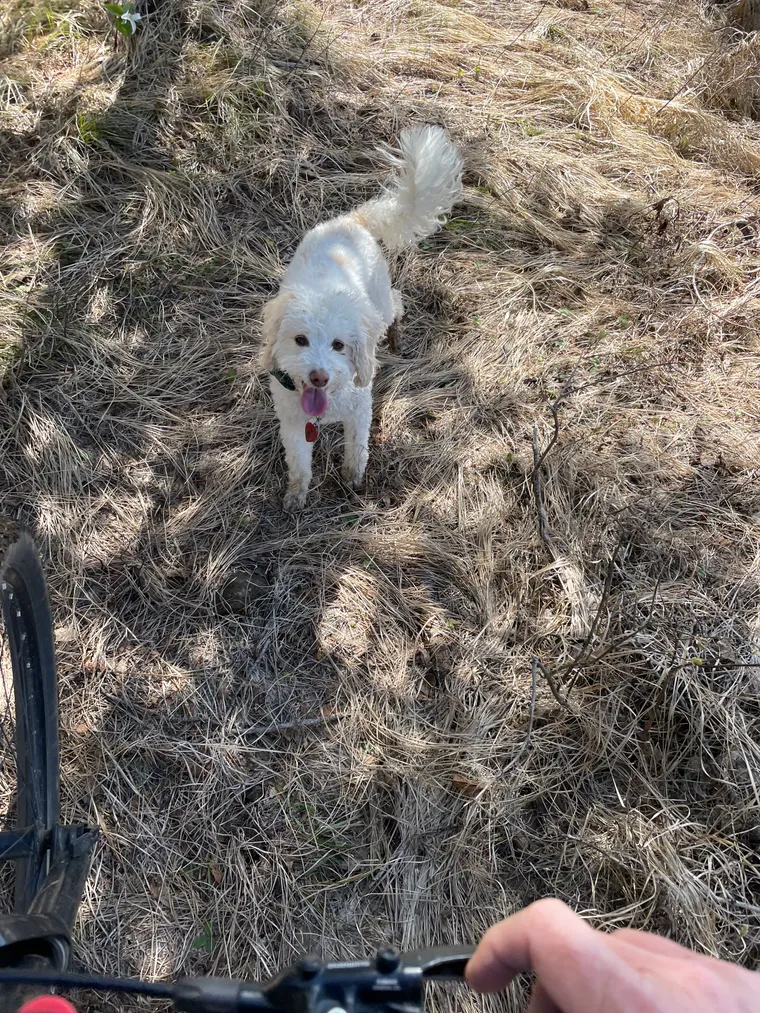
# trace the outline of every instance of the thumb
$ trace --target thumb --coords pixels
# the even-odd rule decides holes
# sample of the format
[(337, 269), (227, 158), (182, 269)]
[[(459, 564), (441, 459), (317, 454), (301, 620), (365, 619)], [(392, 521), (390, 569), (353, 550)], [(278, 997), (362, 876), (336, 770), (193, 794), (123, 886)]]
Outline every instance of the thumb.
[(611, 1013), (615, 1010), (646, 1008), (636, 974), (609, 945), (607, 937), (596, 931), (557, 899), (544, 899), (533, 904), (488, 930), (467, 966), (466, 977), (471, 986), (480, 992), (502, 990), (521, 971), (534, 971), (542, 989), (542, 995), (564, 1013)]

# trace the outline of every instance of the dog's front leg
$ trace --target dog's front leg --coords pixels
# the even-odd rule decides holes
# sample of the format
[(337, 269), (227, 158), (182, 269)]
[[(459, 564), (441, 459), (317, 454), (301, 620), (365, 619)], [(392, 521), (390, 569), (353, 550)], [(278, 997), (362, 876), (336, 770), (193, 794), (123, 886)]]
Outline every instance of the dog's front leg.
[(295, 512), (303, 508), (305, 504), (312, 474), (312, 454), (313, 444), (306, 441), (303, 424), (297, 427), (281, 423), (280, 433), (284, 448), (288, 471), (288, 484), (286, 494), (284, 498), (283, 507), (286, 512)]
[(368, 450), (372, 411), (371, 400), (371, 388), (367, 387), (362, 389), (354, 409), (344, 420), (344, 455), (342, 474), (344, 481), (356, 490), (362, 486), (368, 458)]

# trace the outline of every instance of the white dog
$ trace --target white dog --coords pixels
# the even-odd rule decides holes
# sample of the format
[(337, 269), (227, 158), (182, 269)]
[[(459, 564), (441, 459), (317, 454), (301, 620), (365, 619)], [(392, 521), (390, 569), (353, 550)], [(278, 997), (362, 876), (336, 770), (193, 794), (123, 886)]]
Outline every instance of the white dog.
[(372, 415), (371, 386), (376, 367), (376, 345), (403, 313), (401, 294), (391, 286), (389, 271), (378, 239), (391, 249), (413, 244), (435, 231), (461, 194), (462, 161), (457, 149), (440, 127), (424, 126), (402, 131), (399, 150), (390, 153), (397, 172), (390, 190), (348, 214), (319, 225), (305, 235), (285, 273), (279, 292), (264, 308), (262, 367), (270, 372), (270, 385), (289, 472), (284, 508), (290, 512), (304, 507), (311, 478), (312, 447), (321, 422), (343, 422), (345, 442), (342, 477), (355, 489), (362, 484), (367, 461), (369, 433)]

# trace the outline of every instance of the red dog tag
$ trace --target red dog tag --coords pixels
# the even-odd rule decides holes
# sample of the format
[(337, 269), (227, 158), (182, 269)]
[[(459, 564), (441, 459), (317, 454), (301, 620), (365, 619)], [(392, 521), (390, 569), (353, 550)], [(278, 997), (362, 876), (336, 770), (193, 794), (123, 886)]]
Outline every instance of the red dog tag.
[(316, 424), (310, 421), (305, 424), (305, 438), (308, 443), (313, 443), (317, 440), (318, 434), (318, 429)]
[(21, 1007), (19, 1013), (76, 1013), (74, 1007), (66, 1000), (59, 996), (45, 995), (32, 1000)]

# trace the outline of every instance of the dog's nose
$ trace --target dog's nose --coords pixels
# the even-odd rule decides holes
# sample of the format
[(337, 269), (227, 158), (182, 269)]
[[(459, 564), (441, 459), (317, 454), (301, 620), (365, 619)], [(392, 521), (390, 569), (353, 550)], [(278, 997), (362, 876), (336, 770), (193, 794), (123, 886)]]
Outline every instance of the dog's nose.
[(329, 381), (329, 376), (325, 370), (320, 369), (312, 371), (309, 375), (309, 380), (314, 387), (321, 388), (326, 386)]

